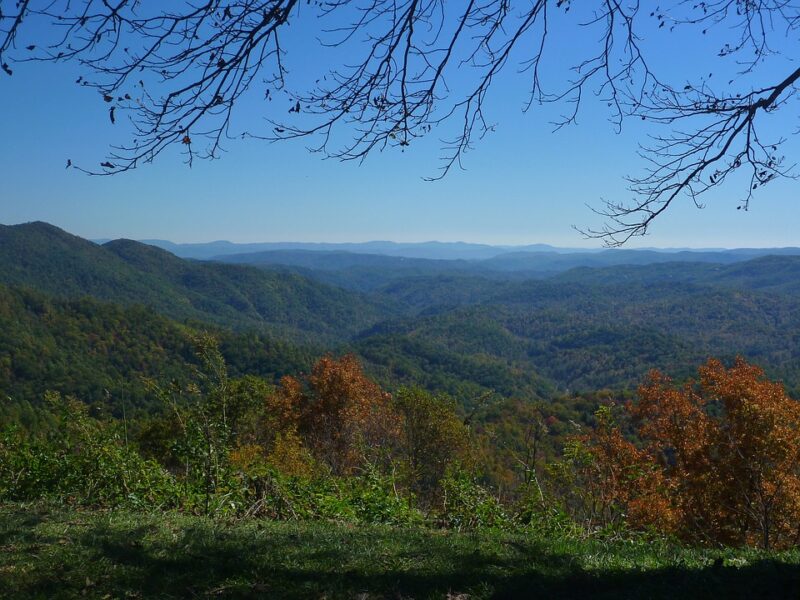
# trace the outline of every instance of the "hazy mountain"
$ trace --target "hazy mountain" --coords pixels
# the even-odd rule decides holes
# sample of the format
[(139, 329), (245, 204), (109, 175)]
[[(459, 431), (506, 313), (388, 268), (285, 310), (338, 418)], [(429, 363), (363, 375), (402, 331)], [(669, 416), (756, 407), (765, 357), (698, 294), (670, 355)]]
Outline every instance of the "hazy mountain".
[[(514, 245), (493, 245), (458, 242), (439, 242), (403, 243), (387, 241), (376, 241), (360, 243), (316, 243), (292, 242), (236, 243), (221, 241), (202, 243), (179, 244), (164, 240), (140, 240), (144, 243), (165, 249), (180, 257), (204, 260), (212, 259), (248, 263), (299, 265), (295, 262), (302, 253), (316, 253), (324, 265), (326, 253), (372, 255), (437, 260), (487, 261), (483, 268), (492, 270), (511, 271), (524, 270), (553, 272), (577, 266), (607, 266), (617, 264), (645, 264), (668, 261), (709, 262), (729, 262), (767, 255), (800, 254), (800, 248), (691, 249), (687, 248), (600, 249), (559, 248), (546, 244)], [(311, 268), (331, 268), (323, 266), (304, 264)], [(109, 240), (95, 240), (99, 243)], [(276, 262), (280, 260), (293, 262)]]
[(550, 281), (564, 283), (599, 284), (651, 284), (667, 282), (748, 290), (775, 291), (796, 294), (800, 293), (800, 256), (792, 255), (762, 256), (730, 264), (674, 262), (646, 265), (623, 265), (612, 267), (595, 268), (581, 267), (554, 276)]
[(483, 268), (482, 262), (462, 260), (429, 259), (338, 251), (281, 250), (259, 252), (216, 257), (217, 261), (236, 264), (246, 264), (272, 270), (279, 268), (299, 273), (323, 282), (349, 289), (369, 292), (387, 284), (408, 278), (439, 275), (450, 276), (457, 274), (476, 275), (492, 278), (509, 276)]
[[(676, 252), (632, 249), (609, 249), (603, 251), (590, 253), (582, 252), (565, 253), (543, 252), (511, 252), (481, 262), (486, 269), (505, 271), (528, 271), (558, 273), (577, 267), (607, 267), (621, 265), (647, 265), (667, 262), (704, 263), (730, 263), (746, 260), (767, 254), (769, 250), (755, 250), (730, 252), (680, 251)], [(800, 254), (800, 249), (793, 249), (795, 254)]]
[(731, 264), (769, 255), (800, 256), (800, 248), (782, 248), (778, 249), (742, 249), (727, 251), (670, 251), (611, 249), (594, 252), (540, 251), (508, 251), (485, 259), (445, 259), (415, 258), (337, 250), (274, 250), (218, 256), (214, 260), (228, 263), (247, 264), (270, 269), (285, 267), (325, 282), (351, 289), (370, 291), (390, 283), (409, 277), (458, 274), (505, 280), (540, 279), (563, 273), (576, 268), (602, 268), (618, 266), (655, 265), (666, 263), (701, 264)]
[(235, 254), (216, 257), (219, 262), (238, 264), (247, 264), (259, 266), (271, 266), (278, 265), (297, 266), (309, 269), (330, 270), (350, 269), (356, 267), (376, 267), (384, 269), (416, 271), (434, 271), (469, 270), (474, 268), (475, 263), (461, 259), (452, 260), (415, 258), (344, 251), (284, 250), (273, 250), (251, 253)]
[(319, 243), (285, 242), (245, 243), (237, 244), (226, 241), (218, 241), (207, 243), (178, 244), (163, 240), (142, 240), (143, 243), (156, 246), (169, 251), (181, 257), (205, 260), (235, 254), (247, 254), (285, 250), (292, 251), (342, 252), (416, 258), (459, 260), (476, 260), (488, 258), (507, 252), (508, 248), (481, 244), (475, 244), (460, 242), (440, 242), (402, 243), (387, 241), (377, 241), (358, 243)]

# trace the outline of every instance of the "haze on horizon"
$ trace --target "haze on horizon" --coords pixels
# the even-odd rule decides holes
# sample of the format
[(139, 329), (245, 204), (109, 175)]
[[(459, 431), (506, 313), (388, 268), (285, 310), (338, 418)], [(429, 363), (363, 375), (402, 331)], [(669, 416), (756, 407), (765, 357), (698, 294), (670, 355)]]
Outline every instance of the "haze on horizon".
[[(219, 239), (180, 241), (157, 238), (140, 238), (135, 240), (143, 243), (164, 242), (184, 246), (197, 246), (217, 244), (228, 244), (242, 246), (265, 244), (286, 244), (330, 246), (370, 245), (374, 244), (413, 245), (452, 245), (483, 246), (506, 249), (512, 251), (518, 249), (547, 251), (548, 247), (559, 250), (581, 251), (602, 250), (616, 250), (619, 248), (606, 248), (598, 244), (588, 245), (577, 244), (569, 246), (564, 246), (542, 242), (526, 242), (510, 244), (500, 242), (496, 243), (458, 239), (445, 240), (441, 239), (365, 239), (355, 240), (345, 239), (332, 241), (322, 240), (284, 239), (286, 240), (256, 239), (243, 240)], [(626, 245), (619, 249), (678, 251), (726, 251), (750, 248), (786, 248), (795, 246), (790, 244), (784, 245), (766, 244), (757, 246), (668, 246)], [(119, 238), (90, 238), (101, 243)]]

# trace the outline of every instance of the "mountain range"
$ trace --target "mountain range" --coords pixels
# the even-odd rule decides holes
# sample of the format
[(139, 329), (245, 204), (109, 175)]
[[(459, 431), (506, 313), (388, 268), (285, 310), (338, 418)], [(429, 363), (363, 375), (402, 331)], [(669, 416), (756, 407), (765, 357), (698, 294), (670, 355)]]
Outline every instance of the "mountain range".
[(322, 284), (295, 274), (277, 271), (265, 271), (254, 267), (184, 260), (156, 247), (129, 240), (115, 240), (99, 245), (70, 234), (49, 224), (38, 222), (15, 226), (0, 226), (0, 284), (29, 287), (57, 297), (72, 298), (88, 295), (97, 299), (128, 305), (139, 304), (151, 307), (168, 317), (182, 321), (190, 320), (241, 329), (254, 328), (297, 340), (328, 342), (352, 335), (392, 313), (391, 309), (368, 297)]
[[(495, 245), (461, 242), (445, 242), (435, 241), (412, 243), (377, 241), (354, 243), (265, 242), (257, 243), (235, 243), (223, 240), (204, 243), (177, 243), (167, 240), (147, 239), (140, 242), (164, 249), (179, 257), (201, 260), (221, 259), (235, 255), (269, 254), (275, 252), (323, 252), (373, 255), (434, 260), (456, 260), (479, 261), (502, 257), (508, 259), (499, 261), (508, 268), (521, 261), (529, 269), (528, 260), (548, 259), (558, 262), (552, 255), (581, 255), (580, 261), (595, 261), (601, 265), (624, 264), (631, 260), (637, 263), (685, 259), (689, 261), (724, 262), (747, 259), (770, 254), (800, 254), (800, 248), (741, 248), (733, 249), (711, 248), (645, 248), (632, 250), (628, 249), (595, 249), (558, 247), (547, 244), (507, 245)], [(238, 257), (234, 262), (247, 262), (252, 259)], [(111, 239), (93, 240), (101, 245)], [(635, 253), (640, 253), (640, 258), (632, 259)], [(593, 255), (602, 255), (602, 258), (589, 258)], [(586, 264), (570, 266), (592, 266)], [(668, 255), (659, 258), (658, 254)]]
[[(286, 249), (231, 255), (212, 261), (187, 260), (148, 244), (127, 240), (92, 243), (43, 222), (0, 227), (0, 313), (5, 333), (0, 345), (0, 391), (11, 396), (32, 393), (37, 361), (56, 361), (38, 374), (41, 386), (95, 395), (130, 379), (139, 364), (149, 377), (160, 377), (156, 356), (163, 356), (164, 375), (180, 371), (177, 365), (190, 357), (191, 333), (209, 328), (223, 339), (224, 351), (235, 372), (277, 376), (308, 364), (323, 352), (354, 352), (364, 360), (370, 373), (389, 388), (408, 383), (451, 393), (465, 404), (489, 389), (501, 395), (543, 399), (599, 389), (630, 390), (653, 367), (677, 378), (689, 376), (710, 354), (729, 360), (738, 353), (765, 367), (770, 376), (782, 378), (792, 391), (800, 389), (800, 257), (794, 249), (710, 252), (615, 251), (607, 252), (509, 252), (482, 259), (432, 259), (326, 250)], [(123, 323), (131, 344), (122, 344), (115, 323)], [(56, 336), (50, 323), (60, 323), (62, 334)], [(83, 347), (88, 355), (75, 358)]]
[[(727, 265), (769, 256), (800, 256), (800, 248), (745, 249), (710, 251), (691, 251), (610, 249), (591, 252), (562, 249), (527, 251), (504, 251), (491, 257), (479, 259), (449, 259), (378, 254), (361, 251), (305, 249), (277, 249), (214, 256), (211, 260), (231, 264), (251, 265), (270, 270), (278, 268), (306, 275), (327, 283), (360, 291), (371, 291), (385, 284), (410, 277), (452, 274), (468, 275), (497, 280), (510, 280), (543, 279), (581, 267), (599, 269), (610, 267), (627, 267), (657, 265), (670, 263)], [(418, 249), (421, 254), (427, 245), (420, 244)], [(490, 247), (499, 252), (502, 248)]]
[[(573, 250), (557, 248), (546, 244), (535, 244), (524, 246), (497, 246), (460, 242), (441, 242), (435, 241), (415, 243), (403, 243), (388, 241), (374, 241), (358, 243), (322, 243), (288, 242), (234, 243), (227, 241), (217, 241), (205, 243), (176, 243), (165, 240), (152, 239), (140, 241), (169, 251), (180, 257), (206, 260), (228, 255), (288, 250), (292, 251), (299, 250), (323, 252), (343, 252), (414, 258), (450, 260), (478, 260), (490, 258), (513, 250), (534, 251), (569, 252)], [(101, 243), (111, 240), (96, 240)]]

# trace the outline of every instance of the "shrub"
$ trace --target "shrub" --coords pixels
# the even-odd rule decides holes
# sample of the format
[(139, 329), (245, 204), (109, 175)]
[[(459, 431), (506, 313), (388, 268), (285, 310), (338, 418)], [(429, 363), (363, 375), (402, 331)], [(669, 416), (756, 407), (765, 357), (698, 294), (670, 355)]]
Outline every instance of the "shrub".
[(439, 519), (440, 525), (458, 530), (486, 528), (508, 528), (511, 524), (511, 520), (504, 510), (499, 500), (484, 487), (480, 485), (474, 475), (460, 468), (456, 467), (449, 470), (441, 482), (443, 499), (443, 504)]
[(7, 428), (0, 439), (0, 498), (8, 500), (31, 500), (49, 498), (72, 503), (102, 506), (127, 506), (141, 508), (173, 506), (179, 501), (174, 479), (156, 462), (142, 458), (136, 450), (126, 445), (111, 425), (89, 418), (85, 405), (71, 398), (62, 399), (59, 394), (47, 394), (47, 401), (57, 415), (58, 425), (55, 432), (47, 437), (29, 437), (14, 427)]

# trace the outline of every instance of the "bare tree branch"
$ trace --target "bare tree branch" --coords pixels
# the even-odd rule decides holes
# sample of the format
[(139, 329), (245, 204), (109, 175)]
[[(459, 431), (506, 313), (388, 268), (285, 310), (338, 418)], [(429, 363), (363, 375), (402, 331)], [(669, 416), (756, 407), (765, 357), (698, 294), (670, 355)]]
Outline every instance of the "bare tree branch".
[[(467, 0), (457, 3), (440, 0), (321, 0), (305, 4), (292, 0), (188, 0), (152, 4), (139, 0), (0, 0), (0, 68), (12, 76), (14, 63), (33, 61), (73, 61), (85, 70), (77, 83), (96, 89), (106, 103), (111, 124), (126, 116), (132, 134), (128, 143), (114, 148), (98, 168), (77, 167), (87, 172), (106, 175), (128, 171), (153, 160), (173, 144), (183, 149), (187, 160), (218, 158), (225, 140), (243, 135), (270, 140), (306, 138), (325, 157), (361, 161), (377, 150), (396, 147), (403, 151), (422, 137), (437, 133), (443, 144), (441, 170), (433, 179), (443, 178), (454, 165), (460, 166), (465, 153), (494, 127), (487, 111), (497, 79), (511, 67), (530, 84), (522, 110), (529, 111), (546, 102), (565, 107), (557, 129), (575, 122), (586, 100), (604, 102), (618, 131), (627, 119), (643, 120), (655, 133), (640, 149), (644, 173), (627, 179), (634, 199), (629, 202), (611, 201), (595, 211), (606, 219), (605, 226), (583, 232), (614, 246), (646, 233), (654, 220), (679, 198), (686, 197), (701, 207), (702, 195), (744, 168), (750, 180), (739, 208), (747, 209), (755, 191), (777, 178), (793, 175), (779, 149), (784, 139), (764, 139), (764, 116), (787, 108), (797, 93), (798, 71), (787, 72), (780, 80), (763, 86), (764, 65), (796, 43), (800, 12), (797, 0), (740, 0), (678, 1), (665, 8), (646, 8), (640, 0), (596, 0), (580, 4), (567, 0)], [(706, 76), (685, 85), (666, 80), (651, 68), (646, 41), (658, 30), (691, 32), (720, 42), (716, 60), (735, 65), (738, 75), (728, 83), (736, 92), (713, 90)], [(309, 90), (290, 87), (283, 42), (293, 24), (292, 32), (346, 59), (347, 64), (320, 65), (317, 83)], [(290, 98), (289, 116), (274, 104), (264, 103), (270, 131), (231, 132), (234, 109), (253, 88), (270, 101), (279, 90)], [(577, 57), (571, 70), (559, 74), (554, 69), (567, 46)]]

